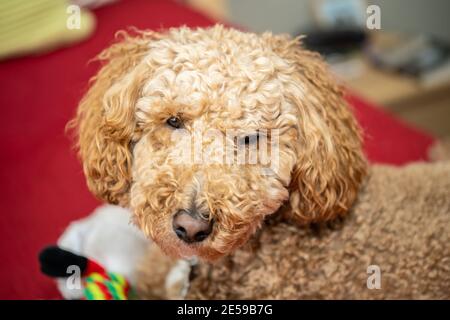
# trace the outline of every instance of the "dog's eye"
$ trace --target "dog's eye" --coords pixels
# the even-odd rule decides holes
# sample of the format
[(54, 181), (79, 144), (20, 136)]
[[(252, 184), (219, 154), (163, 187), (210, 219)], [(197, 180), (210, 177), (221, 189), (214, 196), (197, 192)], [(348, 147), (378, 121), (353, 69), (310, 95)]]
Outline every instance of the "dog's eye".
[(259, 135), (257, 132), (256, 134), (250, 135), (248, 135), (242, 138), (241, 143), (246, 144), (244, 145), (249, 145), (255, 143), (257, 143), (259, 140)]
[(181, 119), (178, 117), (174, 116), (167, 119), (166, 123), (170, 126), (177, 129), (181, 127), (183, 123)]

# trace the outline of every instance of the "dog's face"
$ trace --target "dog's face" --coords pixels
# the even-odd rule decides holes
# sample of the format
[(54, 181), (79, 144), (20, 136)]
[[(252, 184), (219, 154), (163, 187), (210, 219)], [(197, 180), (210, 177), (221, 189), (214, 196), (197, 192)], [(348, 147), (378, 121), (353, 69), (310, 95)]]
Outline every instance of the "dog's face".
[(352, 115), (343, 101), (341, 92), (329, 77), (319, 57), (300, 48), (298, 41), (266, 34), (260, 36), (218, 26), (210, 29), (173, 29), (164, 34), (142, 33), (135, 37), (128, 36), (101, 54), (99, 58), (109, 61), (99, 73), (93, 85), (81, 103), (78, 116), (80, 150), (89, 187), (95, 194), (109, 202), (127, 206), (133, 211), (136, 224), (170, 255), (181, 257), (197, 256), (207, 260), (214, 260), (232, 251), (247, 240), (262, 223), (265, 216), (276, 212), (284, 203), (291, 218), (303, 223), (330, 219), (346, 212), (353, 201), (365, 172), (365, 164), (358, 130)]

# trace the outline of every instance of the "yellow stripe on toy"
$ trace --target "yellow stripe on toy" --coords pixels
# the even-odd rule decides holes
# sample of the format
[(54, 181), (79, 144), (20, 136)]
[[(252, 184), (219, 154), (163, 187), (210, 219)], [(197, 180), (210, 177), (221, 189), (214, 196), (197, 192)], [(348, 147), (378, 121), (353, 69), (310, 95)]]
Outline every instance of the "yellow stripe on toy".
[(104, 290), (95, 282), (90, 282), (86, 283), (84, 292), (87, 300), (106, 300), (106, 296)]
[(85, 286), (84, 293), (86, 300), (128, 300), (129, 288), (129, 284), (124, 277), (116, 273), (111, 273), (103, 274), (97, 273), (93, 273), (85, 278)]
[(93, 273), (91, 274), (85, 278), (85, 281), (90, 282), (100, 282), (104, 281), (108, 279), (106, 276), (99, 273)]

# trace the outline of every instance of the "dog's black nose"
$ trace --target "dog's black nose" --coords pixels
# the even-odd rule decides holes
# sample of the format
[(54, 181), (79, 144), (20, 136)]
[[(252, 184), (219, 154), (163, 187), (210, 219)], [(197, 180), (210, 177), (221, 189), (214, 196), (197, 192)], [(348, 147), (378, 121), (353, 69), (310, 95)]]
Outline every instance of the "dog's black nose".
[(195, 213), (189, 211), (183, 210), (179, 210), (173, 218), (173, 229), (179, 239), (180, 239), (187, 243), (200, 242), (208, 237), (212, 231), (212, 222), (206, 219)]

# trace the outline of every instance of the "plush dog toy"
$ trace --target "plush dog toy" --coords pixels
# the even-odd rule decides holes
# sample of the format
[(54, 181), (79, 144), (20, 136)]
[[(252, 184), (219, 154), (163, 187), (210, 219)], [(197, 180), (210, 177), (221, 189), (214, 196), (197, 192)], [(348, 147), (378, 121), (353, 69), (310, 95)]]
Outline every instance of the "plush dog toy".
[[(186, 295), (187, 290), (190, 267), (195, 261), (188, 262), (181, 260), (169, 259), (163, 255), (154, 244), (150, 241), (134, 226), (130, 224), (131, 212), (118, 206), (105, 205), (96, 209), (92, 214), (80, 220), (72, 222), (58, 240), (57, 246), (49, 246), (41, 251), (39, 258), (42, 273), (56, 279), (58, 287), (64, 299), (112, 300), (139, 299), (141, 295), (145, 297), (163, 297), (169, 299), (178, 299)], [(154, 280), (152, 293), (148, 292), (149, 279), (140, 285), (138, 280), (143, 272), (149, 272), (150, 268), (155, 272), (150, 278)], [(75, 273), (74, 267), (78, 268), (79, 274)], [(147, 264), (155, 263), (154, 267)], [(144, 270), (140, 268), (145, 265)]]
[(159, 290), (173, 274), (190, 274), (190, 288), (179, 291), (196, 298), (450, 298), (450, 164), (419, 164), (403, 168), (368, 166), (362, 148), (362, 134), (338, 84), (319, 55), (305, 50), (298, 39), (266, 33), (259, 35), (216, 26), (208, 29), (175, 28), (164, 32), (139, 32), (133, 35), (122, 33), (120, 41), (101, 53), (98, 58), (104, 63), (79, 106), (77, 116), (72, 125), (77, 128), (80, 153), (89, 189), (101, 199), (131, 209), (134, 223), (168, 255), (175, 258), (199, 257), (201, 264), (193, 268), (177, 267), (178, 262), (155, 251), (141, 266), (139, 285), (146, 289), (149, 297), (165, 296), (168, 292)]
[[(147, 252), (151, 242), (146, 239), (138, 229), (130, 224), (130, 212), (120, 207), (106, 205), (95, 210), (90, 216), (70, 224), (58, 241), (58, 246), (50, 246), (42, 250), (39, 257), (42, 272), (51, 277), (57, 278), (58, 287), (64, 298), (69, 299), (121, 300), (135, 297), (132, 288), (136, 287), (136, 267)], [(79, 274), (72, 268), (78, 266)], [(80, 285), (75, 285), (78, 280)], [(74, 278), (79, 275), (80, 279)]]
[(106, 271), (104, 268), (94, 261), (83, 256), (81, 256), (55, 246), (49, 246), (41, 251), (39, 258), (42, 272), (50, 277), (69, 278), (68, 270), (75, 271), (70, 268), (76, 266), (80, 272), (80, 276), (83, 281), (83, 298), (89, 300), (127, 300), (134, 295), (128, 282), (124, 277), (119, 274)]

